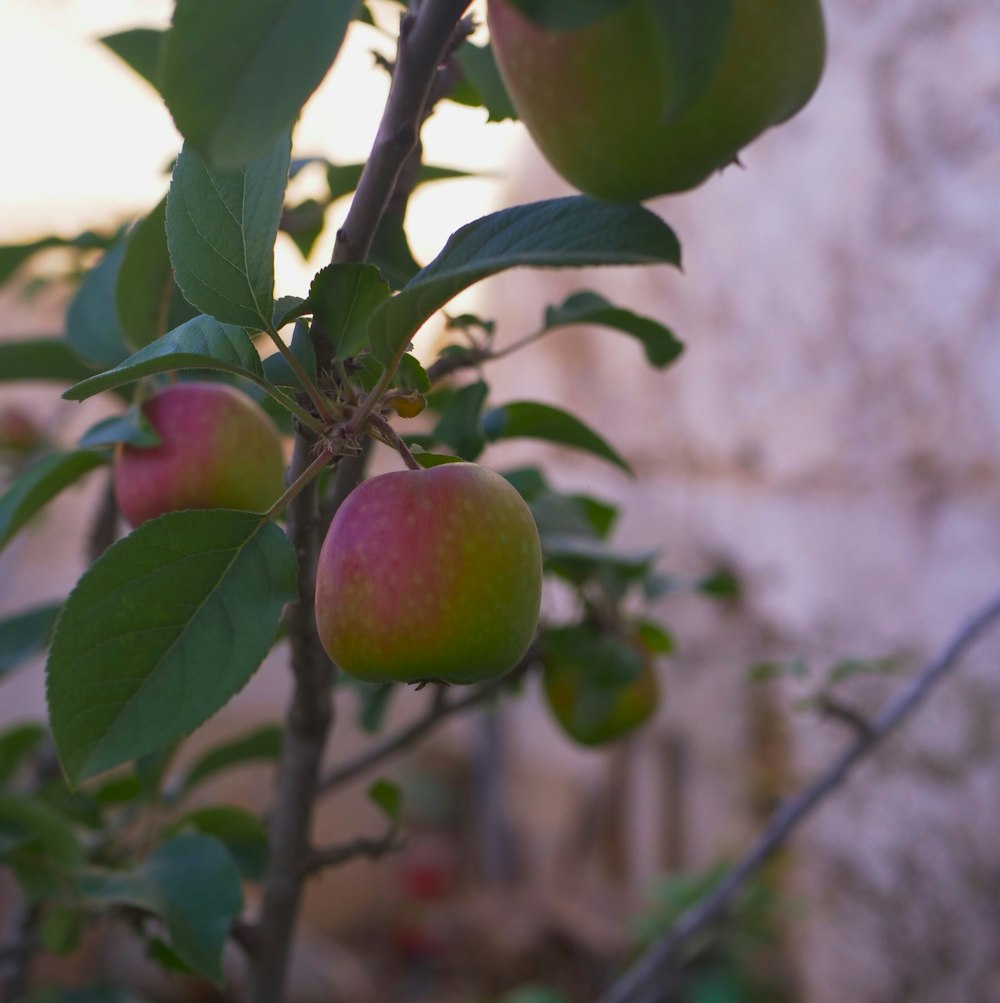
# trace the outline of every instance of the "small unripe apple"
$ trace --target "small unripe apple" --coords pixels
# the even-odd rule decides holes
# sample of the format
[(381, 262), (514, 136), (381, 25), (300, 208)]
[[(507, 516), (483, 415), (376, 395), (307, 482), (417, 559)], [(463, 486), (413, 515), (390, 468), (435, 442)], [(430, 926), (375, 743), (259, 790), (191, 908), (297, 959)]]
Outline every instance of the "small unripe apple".
[[(571, 635), (574, 643), (543, 651), (543, 690), (551, 712), (564, 732), (577, 743), (588, 746), (599, 746), (623, 737), (647, 721), (659, 706), (660, 689), (651, 654), (637, 637), (623, 640), (600, 634), (596, 629), (571, 628), (565, 632)], [(634, 675), (624, 682), (622, 678), (622, 662), (632, 662)], [(607, 653), (608, 663), (602, 664), (603, 653)]]
[(27, 453), (39, 446), (43, 438), (43, 434), (37, 423), (27, 412), (15, 406), (0, 411), (0, 450), (7, 450), (12, 452)]
[(133, 527), (164, 513), (186, 509), (223, 508), (265, 512), (283, 491), (285, 463), (282, 442), (277, 429), (263, 411), (242, 392), (226, 384), (207, 382), (180, 382), (153, 394), (143, 405), (143, 413), (159, 436), (161, 444), (147, 449), (119, 443), (114, 462), (115, 494), (122, 514)]
[(474, 464), (458, 462), (426, 469), (392, 472), (364, 481), (344, 502), (332, 522), (320, 553), (317, 575), (316, 618), (320, 637), (330, 658), (351, 675), (371, 681), (471, 683), (500, 676), (514, 667), (530, 645), (538, 621), (542, 575), (539, 535), (529, 508), (514, 488), (498, 474)]
[(506, 0), (488, 0), (488, 15), (494, 54), (513, 103), (536, 144), (558, 173), (582, 192), (608, 201), (636, 201), (693, 188), (734, 159), (743, 147), (767, 129), (788, 119), (804, 106), (819, 84), (825, 57), (825, 33), (820, 0), (735, 0), (720, 62), (706, 86), (685, 105), (675, 110), (671, 84), (683, 70), (672, 64), (674, 47), (663, 43), (662, 28), (651, 6), (658, 0), (623, 0), (616, 12), (579, 30), (551, 31), (538, 26)]

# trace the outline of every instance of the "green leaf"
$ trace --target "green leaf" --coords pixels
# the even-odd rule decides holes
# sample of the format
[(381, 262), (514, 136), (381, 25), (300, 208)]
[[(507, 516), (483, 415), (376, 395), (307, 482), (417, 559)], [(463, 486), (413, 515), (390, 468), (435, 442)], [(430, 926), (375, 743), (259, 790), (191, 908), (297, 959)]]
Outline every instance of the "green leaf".
[(652, 654), (664, 655), (671, 654), (676, 650), (676, 643), (673, 635), (654, 622), (648, 621), (642, 621), (635, 625), (636, 633), (644, 648)]
[(47, 732), (41, 725), (33, 722), (27, 722), (11, 726), (0, 735), (0, 786), (7, 785), (19, 770), (28, 758), (35, 755), (46, 738)]
[(655, 367), (664, 368), (678, 359), (684, 350), (684, 346), (667, 327), (652, 319), (615, 306), (594, 292), (581, 292), (569, 296), (559, 307), (549, 307), (546, 312), (544, 326), (546, 331), (565, 326), (589, 324), (613, 328), (636, 338), (642, 343), (648, 361)]
[(259, 355), (242, 327), (224, 324), (208, 316), (200, 315), (132, 355), (113, 369), (86, 379), (67, 390), (62, 396), (71, 400), (84, 400), (96, 394), (155, 374), (186, 369), (204, 369), (228, 372), (252, 380), (262, 380), (264, 372)]
[(84, 911), (78, 908), (63, 906), (57, 903), (50, 903), (46, 909), (39, 926), (39, 939), (45, 952), (59, 956), (69, 954), (78, 946), (87, 922), (87, 917)]
[(146, 28), (134, 28), (102, 37), (98, 40), (105, 45), (133, 70), (158, 90), (161, 55), (166, 32), (160, 29)]
[(66, 338), (72, 349), (85, 360), (100, 368), (116, 365), (129, 354), (119, 322), (115, 298), (117, 278), (124, 253), (124, 246), (120, 241), (107, 251), (96, 266), (86, 274), (68, 308), (66, 318)]
[(481, 414), (489, 389), (486, 383), (479, 381), (460, 388), (449, 396), (432, 434), (435, 440), (452, 447), (461, 458), (472, 461), (480, 455), (485, 445), (485, 440), (481, 422)]
[(41, 651), (48, 645), (56, 619), (61, 609), (59, 603), (37, 607), (0, 621), (0, 678), (14, 669), (26, 660)]
[(205, 835), (214, 837), (226, 847), (244, 878), (253, 881), (259, 881), (263, 877), (268, 855), (268, 830), (264, 823), (256, 816), (242, 808), (226, 805), (218, 805), (195, 810), (181, 817), (173, 828), (178, 831), (190, 827)]
[(452, 100), (465, 105), (480, 106), (486, 109), (488, 121), (516, 120), (518, 116), (501, 77), (491, 48), (488, 44), (480, 46), (467, 40), (459, 49), (455, 57), (464, 78), (449, 95)]
[(311, 284), (305, 312), (311, 312), (332, 345), (335, 360), (342, 360), (357, 354), (366, 347), (368, 322), (375, 309), (390, 296), (390, 289), (377, 268), (370, 264), (334, 263), (318, 271)]
[(166, 921), (172, 950), (192, 969), (220, 984), (222, 977), (222, 953), (234, 919), (242, 909), (243, 900), (239, 873), (230, 855), (220, 842), (209, 836), (185, 833), (161, 845), (142, 864), (130, 871), (90, 871), (83, 875), (82, 884), (85, 896), (97, 905), (126, 905), (153, 913)]
[(133, 347), (140, 348), (151, 343), (164, 334), (195, 316), (197, 311), (185, 301), (175, 283), (167, 247), (165, 224), (166, 197), (134, 227), (127, 238), (115, 290), (118, 315), (124, 334)]
[(456, 231), (436, 258), (409, 281), (399, 294), (383, 304), (372, 317), (371, 338), (376, 357), (387, 366), (404, 348), (421, 325), (460, 291), (491, 275), (516, 266), (569, 267), (599, 265), (680, 264), (680, 248), (674, 232), (654, 214), (638, 205), (610, 205), (580, 195), (509, 208), (482, 218)]
[(64, 489), (94, 468), (107, 462), (107, 457), (100, 453), (87, 450), (51, 454), (29, 468), (20, 475), (0, 498), (0, 551), (26, 522), (35, 515)]
[(520, 987), (505, 994), (499, 1003), (569, 1003), (568, 998), (563, 994), (553, 989), (539, 985), (529, 985)]
[(281, 753), (283, 738), (283, 731), (280, 727), (269, 725), (243, 735), (238, 738), (213, 747), (194, 763), (183, 780), (182, 791), (187, 793), (212, 776), (222, 771), (251, 762), (262, 761), (276, 761)]
[(53, 638), (47, 669), (47, 690), (51, 727), (64, 769), (72, 784), (160, 748), (202, 724), (246, 684), (274, 642), (283, 605), (296, 596), (296, 560), (291, 545), (278, 527), (259, 514), (224, 510), (174, 512), (144, 524), (113, 546), (85, 573), (69, 597)]
[(563, 410), (544, 404), (524, 401), (510, 403), (491, 411), (484, 416), (482, 425), (485, 436), (490, 441), (514, 438), (531, 438), (564, 445), (590, 453), (609, 461), (631, 475), (631, 470), (626, 461), (601, 437), (578, 419)]
[(33, 380), (71, 383), (86, 378), (93, 371), (81, 361), (64, 339), (43, 339), (0, 342), (0, 381)]
[(10, 791), (0, 791), (0, 858), (6, 858), (30, 898), (36, 900), (65, 890), (76, 868), (82, 865), (84, 857), (83, 849), (69, 820), (37, 796)]
[(379, 778), (368, 789), (368, 798), (379, 807), (392, 822), (398, 822), (401, 816), (403, 801), (402, 791), (399, 785), (383, 778)]
[(542, 537), (542, 549), (547, 569), (574, 581), (579, 581), (597, 572), (611, 572), (628, 581), (641, 579), (649, 573), (658, 555), (656, 551), (626, 552), (615, 550), (602, 541), (582, 536), (559, 536), (554, 534)]
[(268, 153), (242, 170), (225, 171), (210, 167), (186, 145), (176, 162), (167, 201), (166, 227), (169, 252), (177, 282), (186, 299), (204, 313), (212, 315), (220, 321), (262, 331), (272, 325), (274, 273), (273, 250), (281, 214), (290, 158), (290, 140), (286, 134)]
[(139, 406), (134, 405), (122, 414), (99, 421), (85, 432), (78, 443), (81, 448), (93, 448), (114, 445), (120, 442), (127, 443), (134, 446), (148, 448), (158, 446), (162, 440)]
[(0, 285), (4, 284), (20, 267), (36, 254), (54, 247), (72, 248), (81, 251), (98, 249), (105, 250), (114, 242), (115, 238), (87, 231), (73, 238), (66, 238), (55, 235), (51, 235), (37, 240), (15, 245), (0, 246)]
[(337, 54), (356, 7), (356, 0), (255, 0), (251, 5), (242, 0), (178, 0), (163, 55), (163, 94), (181, 134), (215, 166), (237, 169), (264, 155), (277, 139), (289, 133), (307, 99), (320, 83)]
[(398, 688), (393, 684), (380, 684), (372, 683), (344, 674), (339, 685), (347, 685), (354, 690), (358, 698), (357, 722), (367, 734), (373, 734), (380, 730), (392, 698)]

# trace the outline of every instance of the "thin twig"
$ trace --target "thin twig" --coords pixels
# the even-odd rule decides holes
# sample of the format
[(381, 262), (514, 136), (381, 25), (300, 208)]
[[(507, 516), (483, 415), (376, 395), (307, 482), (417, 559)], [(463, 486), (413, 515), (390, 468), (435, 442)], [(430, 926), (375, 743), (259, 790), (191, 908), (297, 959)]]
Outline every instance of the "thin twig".
[(311, 875), (320, 870), (340, 866), (353, 860), (364, 857), (374, 861), (402, 849), (404, 844), (397, 828), (394, 824), (382, 838), (360, 837), (347, 843), (313, 850), (306, 858), (302, 866), (302, 875)]
[(473, 688), (460, 698), (451, 700), (443, 687), (439, 688), (430, 708), (419, 718), (408, 726), (330, 772), (319, 784), (317, 793), (327, 793), (358, 777), (403, 750), (416, 743), (436, 728), (445, 719), (486, 702), (504, 689), (521, 679), (538, 659), (538, 648), (534, 643), (517, 666), (506, 675)]
[(109, 472), (99, 506), (91, 526), (88, 541), (88, 551), (90, 562), (94, 563), (117, 539), (119, 512), (115, 493), (113, 476)]
[(919, 670), (916, 674), (870, 723), (870, 728), (855, 738), (815, 781), (776, 810), (769, 825), (757, 838), (745, 855), (710, 893), (683, 913), (668, 933), (646, 950), (600, 999), (597, 1003), (664, 1003), (662, 978), (667, 977), (682, 947), (720, 918), (746, 883), (804, 820), (808, 817), (841, 785), (856, 766), (909, 716), (960, 661), (967, 651), (1000, 617), (1000, 598), (999, 594), (963, 625), (939, 653)]

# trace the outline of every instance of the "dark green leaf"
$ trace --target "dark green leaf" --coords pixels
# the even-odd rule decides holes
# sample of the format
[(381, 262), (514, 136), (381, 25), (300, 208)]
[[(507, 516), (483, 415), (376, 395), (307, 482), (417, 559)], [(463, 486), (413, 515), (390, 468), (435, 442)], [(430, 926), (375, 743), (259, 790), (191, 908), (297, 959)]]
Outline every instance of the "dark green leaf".
[(285, 295), (278, 298), (275, 302), (273, 316), (273, 328), (278, 330), (307, 313), (306, 300), (302, 297), (294, 295)]
[(99, 39), (105, 45), (137, 73), (155, 88), (159, 90), (159, 68), (165, 32), (159, 29), (147, 28), (135, 28), (105, 36)]
[(58, 603), (35, 608), (0, 621), (0, 678), (29, 658), (43, 650), (47, 646), (57, 617), (62, 607)]
[(665, 655), (673, 653), (676, 647), (674, 637), (659, 625), (650, 621), (643, 621), (635, 625), (636, 632), (644, 648), (649, 652), (654, 654)]
[(253, 881), (259, 881), (263, 876), (268, 854), (268, 831), (264, 823), (256, 816), (242, 808), (226, 805), (217, 805), (196, 810), (183, 816), (173, 828), (178, 831), (188, 828), (192, 828), (205, 835), (214, 837), (222, 843), (230, 853), (244, 878)]
[(460, 457), (472, 461), (479, 456), (486, 444), (481, 425), (481, 414), (489, 389), (484, 382), (480, 381), (461, 388), (450, 396), (433, 431), (433, 439), (452, 447)]
[(148, 448), (160, 445), (161, 439), (141, 409), (133, 405), (122, 414), (101, 420), (85, 432), (78, 443), (81, 448), (93, 448), (112, 445), (122, 442), (135, 446)]
[(390, 296), (390, 290), (377, 268), (370, 264), (334, 263), (322, 269), (312, 281), (307, 301), (308, 309), (333, 347), (333, 359), (342, 360), (357, 354), (366, 347), (368, 322), (375, 309)]
[(368, 796), (386, 815), (393, 822), (398, 822), (401, 816), (403, 801), (402, 791), (399, 785), (383, 778), (379, 778), (368, 789)]
[(241, 0), (178, 0), (163, 55), (162, 89), (180, 133), (215, 166), (237, 169), (264, 155), (280, 137), (289, 133), (307, 99), (320, 83), (337, 54), (356, 7), (356, 0), (256, 0), (250, 5)]
[(67, 242), (57, 237), (52, 236), (16, 245), (0, 246), (0, 285), (4, 284), (17, 270), (23, 264), (37, 253), (53, 247), (64, 246)]
[(63, 396), (71, 400), (84, 400), (100, 392), (159, 373), (185, 369), (204, 369), (224, 371), (250, 379), (262, 379), (264, 372), (259, 355), (242, 327), (224, 324), (208, 316), (201, 315), (140, 350), (109, 371), (89, 378), (68, 389)]
[(358, 712), (358, 723), (365, 732), (371, 734), (377, 732), (381, 727), (393, 696), (397, 688), (392, 684), (374, 684), (344, 674), (342, 684), (346, 683), (356, 692), (359, 701)]
[(78, 908), (63, 906), (57, 903), (50, 903), (46, 909), (39, 926), (39, 937), (43, 948), (47, 953), (59, 956), (71, 953), (78, 945), (87, 922), (86, 912)]
[(528, 985), (520, 987), (505, 994), (499, 1003), (568, 1003), (568, 998), (556, 990), (543, 986)]
[(129, 354), (119, 322), (115, 298), (117, 278), (124, 253), (124, 244), (118, 243), (108, 250), (97, 265), (87, 273), (69, 306), (66, 317), (66, 337), (73, 350), (86, 361), (102, 368), (115, 365)]
[(352, 193), (356, 190), (365, 166), (363, 163), (340, 165), (330, 163), (327, 167), (327, 181), (331, 202), (335, 201)]
[(393, 383), (396, 388), (406, 393), (410, 392), (425, 393), (430, 390), (430, 380), (426, 371), (419, 361), (411, 354), (406, 354), (402, 358), (396, 372)]
[(72, 383), (85, 378), (93, 371), (81, 361), (64, 339), (42, 339), (22, 341), (0, 341), (0, 381), (30, 380), (49, 381)]
[(491, 48), (488, 44), (480, 46), (468, 41), (456, 53), (456, 59), (464, 78), (449, 95), (451, 99), (465, 105), (480, 106), (487, 110), (489, 121), (516, 120), (518, 116), (501, 77)]
[(214, 747), (194, 763), (184, 779), (182, 789), (186, 793), (212, 776), (222, 771), (251, 762), (268, 761), (275, 762), (282, 752), (283, 730), (276, 726), (266, 726)]
[(280, 219), (290, 157), (290, 139), (284, 135), (271, 151), (242, 170), (225, 171), (209, 167), (194, 151), (185, 146), (175, 166), (167, 201), (166, 227), (169, 252), (177, 283), (188, 301), (220, 321), (263, 331), (272, 325), (274, 272), (273, 249)]
[(486, 438), (490, 441), (514, 438), (531, 438), (559, 444), (585, 451), (609, 461), (628, 473), (632, 473), (626, 461), (607, 442), (576, 418), (563, 410), (547, 405), (527, 401), (513, 402), (491, 411), (483, 417), (482, 426)]
[(246, 684), (273, 643), (283, 605), (296, 595), (295, 554), (283, 532), (270, 521), (255, 513), (218, 510), (174, 512), (144, 524), (109, 549), (83, 576), (67, 601), (53, 639), (47, 669), (47, 691), (52, 731), (65, 771), (74, 784), (128, 760), (153, 751), (198, 727)]
[(73, 871), (83, 863), (84, 852), (71, 824), (63, 815), (48, 805), (37, 796), (9, 791), (0, 791), (0, 856), (12, 867), (29, 899), (36, 900), (63, 892), (72, 881)]
[(310, 198), (296, 205), (285, 209), (281, 218), (280, 229), (292, 238), (303, 258), (308, 258), (324, 228), (326, 207), (315, 199)]
[(732, 570), (725, 568), (720, 568), (697, 583), (697, 590), (703, 594), (722, 601), (734, 602), (739, 600), (742, 594), (742, 585), (739, 579)]
[(81, 251), (100, 249), (105, 251), (114, 241), (115, 237), (95, 233), (88, 231), (73, 238), (68, 238), (52, 235), (36, 240), (17, 245), (0, 246), (0, 285), (4, 284), (23, 264), (36, 254), (53, 247), (71, 248)]
[(166, 197), (153, 211), (136, 225), (128, 236), (116, 283), (116, 301), (119, 319), (125, 336), (133, 347), (140, 348), (151, 343), (175, 327), (194, 317), (197, 311), (186, 302), (175, 283), (167, 247), (165, 224)]
[(548, 307), (545, 317), (545, 329), (550, 330), (569, 325), (592, 324), (612, 328), (633, 336), (641, 342), (649, 362), (659, 368), (666, 367), (678, 359), (683, 352), (684, 346), (667, 327), (652, 319), (615, 306), (602, 297), (592, 292), (581, 292), (570, 296), (559, 307)]
[(0, 786), (8, 784), (26, 761), (37, 753), (46, 737), (46, 730), (39, 724), (28, 722), (14, 725), (0, 734)]
[(100, 453), (87, 450), (51, 454), (23, 472), (0, 498), (0, 551), (24, 524), (67, 487), (96, 467), (107, 462), (107, 457)]
[(169, 933), (171, 949), (191, 968), (218, 983), (222, 980), (222, 952), (229, 935), (233, 919), (240, 913), (243, 903), (239, 872), (225, 847), (213, 837), (185, 833), (163, 844), (143, 863), (131, 871), (90, 871), (83, 876), (82, 885), (86, 897), (98, 905), (126, 905), (150, 912), (164, 919)]
[(680, 247), (672, 230), (654, 214), (638, 205), (610, 205), (579, 195), (510, 208), (479, 219), (455, 232), (439, 255), (408, 282), (399, 294), (382, 305), (372, 318), (371, 338), (376, 357), (388, 365), (423, 323), (460, 291), (491, 275), (516, 266), (569, 267), (592, 265), (660, 264), (680, 265)]

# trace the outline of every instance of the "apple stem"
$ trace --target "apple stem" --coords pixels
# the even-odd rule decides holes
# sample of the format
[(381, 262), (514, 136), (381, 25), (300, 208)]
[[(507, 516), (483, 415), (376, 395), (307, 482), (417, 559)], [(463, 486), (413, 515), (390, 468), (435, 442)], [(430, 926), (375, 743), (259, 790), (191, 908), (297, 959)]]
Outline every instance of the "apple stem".
[(419, 470), (423, 469), (404, 441), (386, 420), (378, 415), (371, 415), (368, 420), (368, 425), (377, 438), (393, 448), (399, 453), (407, 467), (412, 470)]
[(317, 456), (289, 486), (266, 513), (268, 517), (273, 517), (280, 513), (310, 482), (316, 478), (329, 463), (332, 457), (329, 447), (324, 447)]

